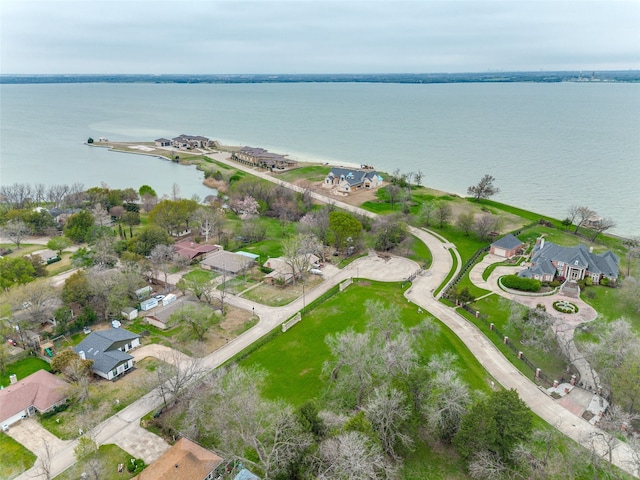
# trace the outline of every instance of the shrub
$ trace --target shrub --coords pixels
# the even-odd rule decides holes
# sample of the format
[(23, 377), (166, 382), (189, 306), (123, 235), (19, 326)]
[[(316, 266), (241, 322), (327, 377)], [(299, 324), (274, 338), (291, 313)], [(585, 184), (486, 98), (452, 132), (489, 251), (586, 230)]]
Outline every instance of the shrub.
[(530, 292), (538, 292), (541, 287), (541, 283), (539, 280), (524, 278), (522, 278), (516, 275), (506, 275), (501, 278), (502, 285), (507, 288), (523, 291)]
[(585, 281), (585, 285), (587, 286), (591, 286), (593, 285), (593, 281), (591, 277), (586, 277)]
[(556, 279), (557, 280), (554, 280), (548, 285), (552, 288), (556, 288), (560, 286), (561, 285), (560, 281)]
[(600, 281), (600, 285), (607, 286), (609, 285), (609, 278), (605, 277), (603, 277)]

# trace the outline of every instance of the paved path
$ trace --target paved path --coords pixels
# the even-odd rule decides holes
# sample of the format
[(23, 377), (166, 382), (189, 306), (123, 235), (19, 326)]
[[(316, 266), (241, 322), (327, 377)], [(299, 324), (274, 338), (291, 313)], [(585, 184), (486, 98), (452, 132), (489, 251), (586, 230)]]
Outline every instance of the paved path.
[[(456, 333), (484, 367), (503, 387), (516, 389), (521, 397), (535, 413), (567, 436), (589, 448), (592, 435), (604, 433), (563, 408), (511, 364), (493, 344), (473, 325), (460, 316), (452, 309), (434, 299), (434, 292), (449, 274), (453, 267), (452, 255), (456, 257), (456, 273), (461, 267), (460, 257), (452, 245), (445, 242), (443, 238), (419, 229), (411, 228), (411, 232), (423, 241), (431, 251), (433, 256), (432, 266), (425, 274), (417, 276), (411, 288), (405, 292), (406, 297), (438, 318)], [(232, 341), (203, 359), (203, 366), (208, 370), (214, 369), (269, 332), (301, 309), (304, 302), (309, 303), (333, 286), (350, 277), (356, 276), (384, 281), (401, 281), (419, 270), (419, 266), (410, 260), (396, 257), (386, 260), (371, 254), (353, 262), (342, 270), (287, 306), (278, 308), (261, 305), (246, 299), (229, 295), (225, 300), (230, 304), (249, 310), (255, 307), (255, 313), (261, 318), (258, 324)], [(141, 417), (160, 406), (162, 400), (155, 392), (151, 392), (95, 428), (93, 432), (100, 443), (118, 443), (134, 448), (125, 438), (143, 434), (136, 428)], [(613, 451), (613, 463), (632, 475), (636, 473), (631, 461), (632, 453), (627, 444), (619, 444)], [(52, 472), (57, 475), (75, 462), (73, 451), (74, 441), (64, 447), (52, 461)], [(270, 181), (299, 191), (303, 190), (264, 173), (226, 160), (227, 153), (211, 157)], [(349, 211), (373, 217), (375, 214), (312, 192), (312, 197), (320, 201), (334, 204)], [(20, 476), (19, 480), (43, 478), (34, 468)], [(159, 439), (158, 450), (153, 452), (150, 446), (144, 454), (151, 458), (164, 448), (163, 441)], [(605, 452), (600, 444), (600, 454)]]

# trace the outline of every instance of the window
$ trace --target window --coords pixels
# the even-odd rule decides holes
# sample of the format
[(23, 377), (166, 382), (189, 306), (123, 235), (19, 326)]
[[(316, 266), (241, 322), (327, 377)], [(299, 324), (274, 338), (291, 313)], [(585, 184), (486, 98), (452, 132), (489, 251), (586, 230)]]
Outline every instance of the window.
[(117, 368), (114, 368), (111, 373), (112, 373), (112, 377), (114, 377), (118, 375), (117, 370)]

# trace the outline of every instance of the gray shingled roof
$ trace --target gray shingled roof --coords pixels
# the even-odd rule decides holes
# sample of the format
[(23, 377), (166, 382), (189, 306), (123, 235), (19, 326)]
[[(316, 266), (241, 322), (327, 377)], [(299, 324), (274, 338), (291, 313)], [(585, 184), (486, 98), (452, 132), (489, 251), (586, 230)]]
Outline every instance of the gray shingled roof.
[(90, 334), (73, 349), (77, 353), (83, 351), (87, 360), (93, 360), (92, 368), (106, 374), (122, 362), (132, 359), (132, 356), (117, 349), (130, 341), (140, 337), (140, 335), (133, 333), (121, 328), (115, 329), (115, 328), (110, 329), (93, 332)]
[(361, 184), (367, 179), (371, 179), (378, 176), (377, 172), (373, 170), (368, 170), (350, 169), (342, 167), (333, 167), (331, 171), (328, 176), (333, 177), (337, 177), (341, 179), (344, 177), (344, 179), (349, 185), (353, 186)]
[(512, 234), (508, 234), (492, 243), (491, 246), (502, 248), (507, 249), (505, 250), (510, 250), (519, 246), (523, 245), (523, 242), (516, 237)]
[(586, 269), (591, 273), (598, 273), (609, 277), (616, 278), (619, 273), (619, 259), (615, 254), (610, 251), (597, 255), (593, 253), (583, 244), (571, 247), (563, 247), (550, 242), (545, 242), (542, 248), (542, 242), (535, 245), (531, 262), (535, 266), (546, 264), (552, 261), (557, 262), (561, 262)]

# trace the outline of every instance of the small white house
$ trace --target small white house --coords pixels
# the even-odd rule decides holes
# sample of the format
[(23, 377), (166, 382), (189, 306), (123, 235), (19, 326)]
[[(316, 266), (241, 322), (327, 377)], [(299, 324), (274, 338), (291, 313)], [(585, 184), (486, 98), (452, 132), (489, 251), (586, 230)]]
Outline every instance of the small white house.
[(150, 298), (146, 300), (142, 302), (141, 301), (140, 307), (142, 311), (147, 311), (158, 306), (158, 300), (155, 298)]
[(145, 287), (138, 289), (135, 293), (137, 297), (138, 300), (142, 300), (149, 297), (153, 291), (153, 288), (150, 286), (145, 286)]

